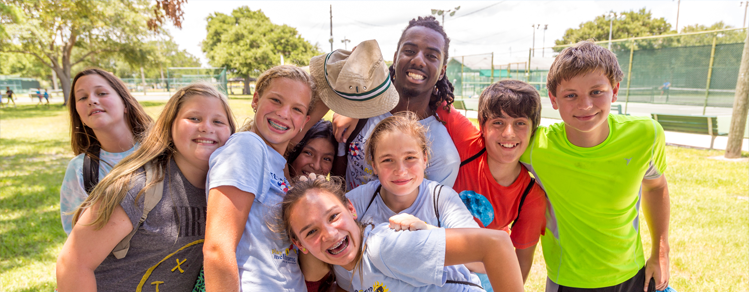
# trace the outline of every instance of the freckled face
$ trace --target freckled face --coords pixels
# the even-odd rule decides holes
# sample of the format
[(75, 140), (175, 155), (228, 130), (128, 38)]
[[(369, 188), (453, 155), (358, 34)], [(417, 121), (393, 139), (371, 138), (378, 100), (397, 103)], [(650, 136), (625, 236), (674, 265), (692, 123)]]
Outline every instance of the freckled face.
[(272, 147), (283, 155), (290, 140), (299, 133), (309, 119), (308, 112), (308, 107), (312, 96), (310, 87), (305, 83), (286, 78), (274, 78), (270, 83), (261, 96), (255, 93), (252, 104), (256, 110), (254, 120), (253, 131), (259, 135)]

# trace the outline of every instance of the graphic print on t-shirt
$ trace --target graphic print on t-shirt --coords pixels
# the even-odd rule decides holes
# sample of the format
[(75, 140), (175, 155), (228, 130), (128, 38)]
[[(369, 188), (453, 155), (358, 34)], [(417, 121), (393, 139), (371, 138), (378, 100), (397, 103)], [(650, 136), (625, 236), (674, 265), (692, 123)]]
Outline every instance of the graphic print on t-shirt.
[(277, 187), (285, 193), (289, 191), (288, 186), (289, 185), (284, 176), (279, 176), (272, 172), (271, 173), (271, 179), (272, 185), (273, 185)]
[(172, 208), (174, 215), (175, 222), (179, 222), (179, 237), (194, 236), (204, 236), (205, 221), (206, 215), (206, 207), (190, 206), (173, 206)]
[(355, 292), (389, 292), (388, 288), (387, 287), (384, 283), (379, 283), (381, 282), (376, 281), (373, 286), (366, 289), (359, 290), (355, 290)]
[(282, 260), (284, 263), (291, 264), (296, 264), (297, 262), (298, 252), (295, 248), (294, 249), (293, 244), (288, 247), (281, 250), (272, 249), (273, 258), (278, 260)]
[(495, 217), (494, 208), (486, 197), (473, 191), (469, 190), (464, 190), (459, 193), (460, 198), (471, 213), (474, 217), (478, 219), (482, 223), (483, 227), (485, 227), (492, 223)]

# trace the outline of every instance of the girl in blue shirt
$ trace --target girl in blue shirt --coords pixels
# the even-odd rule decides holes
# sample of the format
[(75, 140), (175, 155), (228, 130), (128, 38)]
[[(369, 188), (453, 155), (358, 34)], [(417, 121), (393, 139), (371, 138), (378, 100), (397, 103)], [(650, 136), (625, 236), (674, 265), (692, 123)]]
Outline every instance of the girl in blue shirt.
[(305, 291), (305, 283), (298, 264), (298, 254), (288, 240), (276, 236), (264, 223), (271, 207), (281, 202), (290, 185), (284, 174), (286, 163), (285, 154), (291, 139), (303, 130), (305, 124), (310, 118), (308, 114), (313, 105), (314, 82), (308, 73), (297, 67), (289, 65), (281, 65), (268, 70), (258, 78), (256, 91), (251, 105), (255, 111), (254, 120), (244, 126), (228, 140), (225, 146), (215, 152), (210, 159), (207, 187), (208, 204), (206, 230), (206, 241), (204, 247), (205, 263), (204, 263), (206, 291)]
[(322, 178), (315, 179), (311, 174), (310, 179), (297, 182), (284, 198), (276, 221), (269, 224), (291, 240), (304, 254), (309, 253), (327, 263), (340, 266), (353, 272), (352, 287), (358, 291), (431, 291), (437, 289), (444, 291), (483, 291), (477, 284), (469, 282), (469, 272), (464, 267), (456, 265), (472, 262), (482, 262), (493, 285), (507, 291), (523, 291), (522, 279), (510, 238), (506, 233), (495, 230), (471, 228), (467, 229), (450, 229), (436, 228), (415, 217), (404, 214), (391, 218), (390, 223), (363, 226), (356, 221), (356, 210), (343, 194), (341, 180), (334, 176), (329, 182)]

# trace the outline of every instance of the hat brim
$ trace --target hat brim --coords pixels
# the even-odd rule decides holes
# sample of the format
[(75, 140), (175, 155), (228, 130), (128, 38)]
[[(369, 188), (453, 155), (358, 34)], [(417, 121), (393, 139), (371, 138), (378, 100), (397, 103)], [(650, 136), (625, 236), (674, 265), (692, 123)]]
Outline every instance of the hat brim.
[(311, 59), (310, 66), (310, 72), (316, 83), (318, 96), (323, 103), (336, 113), (353, 118), (361, 119), (375, 117), (390, 111), (395, 108), (399, 101), (399, 96), (392, 82), (387, 89), (381, 94), (373, 98), (361, 101), (349, 100), (342, 97), (333, 91), (325, 77), (324, 64), (327, 54), (316, 56)]

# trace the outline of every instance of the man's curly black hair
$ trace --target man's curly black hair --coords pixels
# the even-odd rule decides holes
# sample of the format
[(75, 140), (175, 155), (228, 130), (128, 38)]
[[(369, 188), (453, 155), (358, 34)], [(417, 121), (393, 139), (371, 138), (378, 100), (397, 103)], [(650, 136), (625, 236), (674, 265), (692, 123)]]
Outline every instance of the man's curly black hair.
[[(447, 64), (449, 56), (448, 55), (450, 40), (447, 36), (443, 28), (434, 16), (420, 17), (410, 20), (408, 25), (404, 30), (398, 42), (398, 49), (399, 49), (407, 30), (413, 27), (418, 26), (426, 27), (435, 31), (444, 37), (443, 59), (443, 65)], [(454, 87), (449, 80), (446, 74), (436, 82), (437, 94), (433, 92), (429, 104), (429, 106), (435, 113), (438, 106), (442, 104), (442, 102), (446, 102), (446, 109), (449, 110), (450, 106), (454, 101), (454, 95), (453, 93)], [(395, 59), (394, 62), (389, 68), (391, 79), (395, 82)]]

